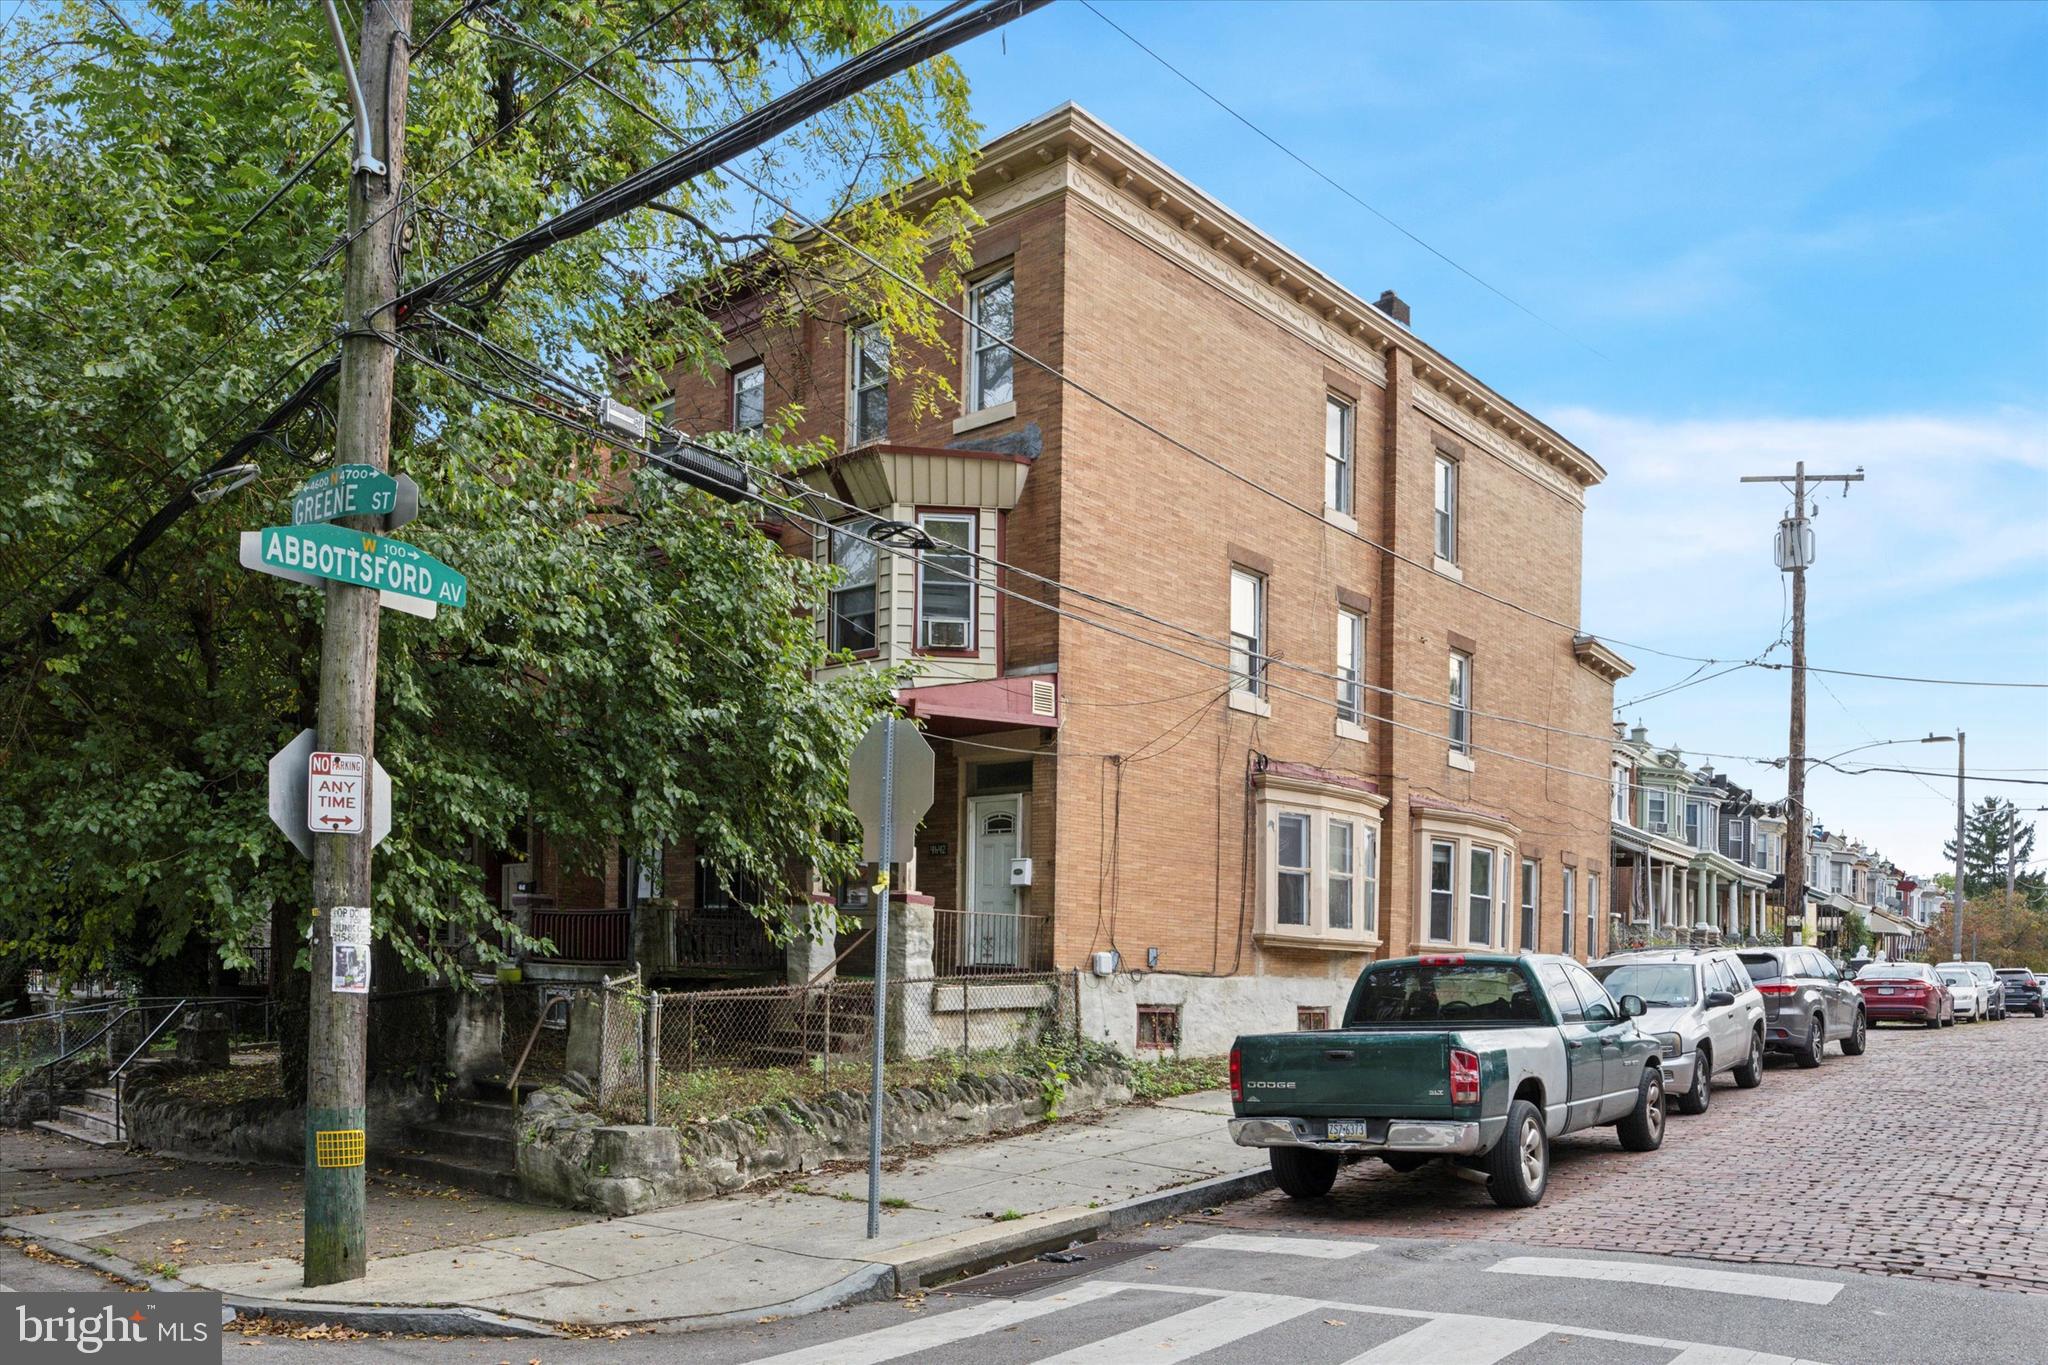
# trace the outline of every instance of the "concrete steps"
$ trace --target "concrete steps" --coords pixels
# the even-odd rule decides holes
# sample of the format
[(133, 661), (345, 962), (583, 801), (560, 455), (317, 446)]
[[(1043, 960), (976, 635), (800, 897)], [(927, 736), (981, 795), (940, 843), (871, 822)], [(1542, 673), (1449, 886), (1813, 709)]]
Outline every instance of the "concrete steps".
[[(476, 1097), (443, 1099), (435, 1118), (409, 1127), (401, 1148), (380, 1154), (380, 1164), (404, 1173), (512, 1201), (522, 1194), (517, 1174), (517, 1107), (503, 1082), (480, 1083)], [(519, 1088), (522, 1096), (539, 1087), (522, 1082)]]
[(125, 1131), (117, 1112), (114, 1091), (108, 1087), (92, 1087), (70, 1093), (51, 1118), (34, 1122), (36, 1128), (97, 1147), (126, 1147)]
[(385, 1152), (379, 1156), (377, 1165), (405, 1174), (516, 1202), (521, 1197), (521, 1187), (516, 1171), (478, 1160), (467, 1160), (447, 1154), (401, 1150)]

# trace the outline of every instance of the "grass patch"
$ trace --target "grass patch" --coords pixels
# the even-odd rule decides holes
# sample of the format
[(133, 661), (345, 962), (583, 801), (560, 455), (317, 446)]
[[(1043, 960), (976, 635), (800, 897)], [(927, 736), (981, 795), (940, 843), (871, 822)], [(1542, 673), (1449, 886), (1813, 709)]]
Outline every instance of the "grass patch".
[(993, 1222), (1004, 1222), (1021, 1220), (1026, 1215), (1014, 1209), (1005, 1209), (1002, 1213), (995, 1215)]
[(1133, 1096), (1140, 1100), (1158, 1100), (1224, 1087), (1229, 1079), (1227, 1058), (1172, 1056), (1137, 1061), (1131, 1065)]

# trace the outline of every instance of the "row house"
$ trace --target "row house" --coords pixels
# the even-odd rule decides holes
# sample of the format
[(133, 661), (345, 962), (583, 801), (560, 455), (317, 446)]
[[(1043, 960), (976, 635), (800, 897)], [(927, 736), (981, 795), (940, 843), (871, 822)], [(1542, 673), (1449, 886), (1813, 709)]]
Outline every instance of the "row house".
[(1615, 943), (1643, 943), (1675, 936), (1760, 937), (1766, 932), (1766, 895), (1771, 882), (1767, 855), (1769, 830), (1759, 819), (1764, 809), (1752, 795), (1706, 765), (1696, 770), (1687, 765), (1680, 750), (1653, 744), (1645, 727), (1614, 724), (1610, 750), (1613, 901), (1609, 909)]
[[(673, 373), (674, 420), (686, 430), (756, 429), (779, 417), (838, 452), (802, 473), (810, 503), (783, 543), (840, 571), (819, 629), (847, 667), (899, 666), (911, 676), (897, 697), (938, 751), (937, 795), (908, 864), (890, 869), (918, 948), (936, 971), (1075, 968), (1089, 985), (1083, 1014), (1097, 1035), (1218, 1051), (1239, 1031), (1335, 1020), (1362, 965), (1376, 956), (1464, 948), (1596, 952), (1612, 854), (1603, 765), (1613, 685), (1631, 666), (1599, 642), (1556, 623), (1579, 619), (1583, 505), (1604, 471), (1570, 441), (1422, 339), (1398, 296), (1362, 299), (1077, 107), (1068, 104), (987, 144), (971, 186), (981, 222), (941, 351), (900, 343), (877, 321), (821, 308), (789, 325), (734, 304), (722, 373)], [(817, 887), (855, 921), (867, 912), (860, 887)], [(829, 966), (845, 947), (819, 943), (804, 960)], [(1718, 904), (1719, 872), (1688, 916)]]

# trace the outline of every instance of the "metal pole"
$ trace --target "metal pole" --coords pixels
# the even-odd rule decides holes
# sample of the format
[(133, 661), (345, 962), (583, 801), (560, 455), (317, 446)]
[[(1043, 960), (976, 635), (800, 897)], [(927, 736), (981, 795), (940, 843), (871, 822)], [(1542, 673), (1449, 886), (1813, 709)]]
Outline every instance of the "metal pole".
[(868, 1169), (867, 1238), (879, 1237), (880, 1171), (882, 1136), (883, 1082), (886, 1030), (890, 872), (894, 840), (893, 816), (896, 728), (892, 720), (887, 727), (883, 751), (880, 802), (881, 825), (876, 926), (876, 959), (872, 1049), (871, 1102)]
[(1953, 905), (1953, 960), (1963, 960), (1963, 920), (1965, 905), (1965, 823), (1966, 807), (1964, 750), (1965, 742), (1964, 731), (1958, 730), (1956, 738), (1958, 748), (1954, 888)]
[[(303, 1282), (310, 1287), (363, 1278), (366, 1271), (364, 1156), (367, 996), (331, 990), (333, 908), (371, 906), (371, 841), (365, 835), (314, 833), (314, 981), (309, 1022), (304, 1201)], [(401, 189), (408, 78), (412, 0), (365, 5), (360, 47), (364, 115), (358, 128), (385, 143), (381, 165), (374, 146), (358, 146), (349, 191), (343, 322), (335, 449), (335, 462), (388, 466), (396, 350), (380, 333), (396, 324), (377, 311), (398, 292), (397, 231), (402, 216), (390, 211)], [(321, 748), (373, 757), (380, 606), (375, 589), (327, 582), (317, 729)], [(316, 1134), (329, 1134), (324, 1161)]]
[(652, 1127), (658, 1120), (658, 1095), (661, 997), (658, 992), (650, 992), (645, 1022), (643, 1046), (643, 1061), (645, 1092), (645, 1123)]

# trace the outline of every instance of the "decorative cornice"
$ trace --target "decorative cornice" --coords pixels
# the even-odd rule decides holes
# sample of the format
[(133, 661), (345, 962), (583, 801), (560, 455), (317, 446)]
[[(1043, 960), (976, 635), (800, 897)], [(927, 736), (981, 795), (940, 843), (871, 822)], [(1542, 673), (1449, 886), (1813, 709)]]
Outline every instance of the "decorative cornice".
[(1580, 634), (1574, 637), (1573, 650), (1575, 657), (1581, 665), (1611, 684), (1631, 675), (1634, 670), (1632, 665), (1623, 657), (1593, 636)]

